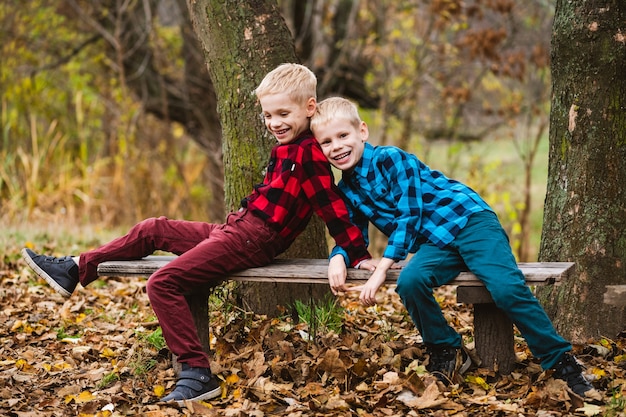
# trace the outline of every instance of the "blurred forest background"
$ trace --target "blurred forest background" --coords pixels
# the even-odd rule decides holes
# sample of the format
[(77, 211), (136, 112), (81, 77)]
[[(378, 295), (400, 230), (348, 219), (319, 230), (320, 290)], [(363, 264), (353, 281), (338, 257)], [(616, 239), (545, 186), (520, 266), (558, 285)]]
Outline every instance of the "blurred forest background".
[[(221, 222), (224, 217), (223, 170), (218, 106), (200, 48), (193, 33), (185, 0), (31, 0), (18, 2), (0, 1), (0, 131), (0, 227), (5, 230), (59, 227), (71, 231), (84, 227), (104, 231), (124, 230), (145, 217), (163, 215), (173, 218)], [(472, 0), (279, 0), (279, 8), (292, 33), (300, 60), (318, 75), (318, 99), (339, 94), (358, 103), (370, 128), (372, 143), (398, 146), (417, 154), (427, 164), (471, 185), (495, 208), (508, 231), (519, 261), (537, 260), (547, 173), (548, 123), (550, 99), (549, 49), (554, 6), (552, 1)]]

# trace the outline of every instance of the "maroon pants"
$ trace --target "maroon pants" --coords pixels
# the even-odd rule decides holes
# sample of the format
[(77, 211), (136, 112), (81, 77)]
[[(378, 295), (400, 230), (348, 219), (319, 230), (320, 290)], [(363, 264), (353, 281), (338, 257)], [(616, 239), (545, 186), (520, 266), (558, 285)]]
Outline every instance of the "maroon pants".
[(225, 224), (214, 224), (199, 222), (172, 220), (163, 217), (147, 219), (137, 224), (124, 236), (116, 239), (94, 250), (81, 254), (79, 265), (79, 277), (81, 284), (85, 286), (97, 279), (97, 267), (99, 263), (111, 260), (128, 260), (139, 259), (158, 250), (170, 252), (179, 256), (151, 276), (147, 284), (147, 295), (161, 326), (167, 345), (180, 362), (196, 367), (209, 367), (209, 359), (203, 350), (194, 325), (193, 318), (184, 295), (220, 280), (230, 272), (267, 264), (286, 249), (285, 241), (261, 219), (242, 209), (229, 215)]

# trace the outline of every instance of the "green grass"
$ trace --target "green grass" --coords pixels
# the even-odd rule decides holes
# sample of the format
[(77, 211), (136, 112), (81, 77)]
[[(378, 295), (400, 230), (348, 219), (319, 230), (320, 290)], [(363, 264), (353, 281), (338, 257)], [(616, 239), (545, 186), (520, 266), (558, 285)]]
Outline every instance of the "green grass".
[(332, 297), (327, 297), (323, 299), (316, 301), (311, 300), (308, 304), (298, 300), (295, 301), (294, 306), (300, 321), (307, 324), (311, 336), (322, 334), (332, 331), (336, 333), (340, 332), (343, 324), (344, 310), (338, 303), (336, 298)]
[(166, 344), (163, 336), (161, 327), (159, 327), (152, 332), (148, 333), (140, 333), (139, 339), (143, 341), (150, 347), (158, 351), (164, 348)]
[(98, 390), (99, 389), (103, 389), (107, 387), (120, 379), (119, 373), (115, 371), (104, 375), (103, 377), (97, 385)]

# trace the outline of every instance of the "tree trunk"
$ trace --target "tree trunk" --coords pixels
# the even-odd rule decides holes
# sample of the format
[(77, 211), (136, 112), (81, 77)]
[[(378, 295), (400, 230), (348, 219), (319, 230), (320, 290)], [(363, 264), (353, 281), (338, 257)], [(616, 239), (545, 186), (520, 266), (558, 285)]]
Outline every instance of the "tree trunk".
[(599, 336), (613, 336), (625, 328), (626, 308), (605, 305), (602, 300), (606, 284), (626, 284), (626, 77), (626, 35), (623, 24), (626, 18), (626, 4), (621, 0), (573, 1), (557, 0), (552, 43), (552, 103), (550, 126), (549, 170), (542, 239), (539, 257), (540, 261), (575, 261), (577, 273), (560, 286), (540, 291), (540, 297), (561, 333), (577, 344)]
[[(268, 0), (251, 2), (242, 0), (226, 2), (218, 0), (188, 0), (192, 24), (205, 52), (205, 57), (218, 99), (218, 110), (222, 124), (226, 209), (231, 210), (238, 208), (241, 199), (250, 193), (254, 184), (261, 182), (271, 149), (276, 143), (275, 139), (268, 133), (258, 116), (261, 111), (253, 92), (264, 76), (280, 64), (286, 62), (297, 62), (292, 38), (275, 2)], [(274, 314), (278, 305), (289, 307), (295, 299), (307, 300), (312, 296), (317, 297), (326, 292), (328, 287), (311, 289), (307, 286), (282, 284), (273, 286), (247, 283), (243, 287), (244, 305), (261, 314)], [(324, 229), (315, 216), (313, 222), (291, 248), (287, 255), (297, 254), (302, 257), (326, 257), (328, 252)]]

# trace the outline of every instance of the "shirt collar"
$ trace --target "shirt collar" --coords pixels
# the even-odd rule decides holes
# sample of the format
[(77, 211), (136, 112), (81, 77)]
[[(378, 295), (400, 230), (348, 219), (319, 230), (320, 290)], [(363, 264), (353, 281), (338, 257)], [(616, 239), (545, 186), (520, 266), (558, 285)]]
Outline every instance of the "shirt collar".
[(291, 143), (299, 143), (306, 139), (311, 138), (313, 135), (311, 131), (312, 130), (306, 129), (298, 135)]
[(351, 171), (344, 171), (341, 177), (347, 180), (357, 177), (367, 178), (368, 171), (374, 156), (374, 147), (365, 141), (362, 157), (359, 161)]

